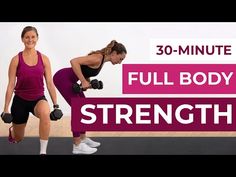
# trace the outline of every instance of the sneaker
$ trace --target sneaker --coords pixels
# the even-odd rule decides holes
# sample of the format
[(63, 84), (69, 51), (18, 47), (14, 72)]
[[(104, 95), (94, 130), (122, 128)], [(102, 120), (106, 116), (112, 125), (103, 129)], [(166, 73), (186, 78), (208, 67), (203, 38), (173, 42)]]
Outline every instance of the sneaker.
[(73, 149), (72, 153), (75, 154), (92, 154), (96, 152), (97, 150), (97, 148), (92, 148), (90, 147), (86, 144), (81, 142), (79, 145), (77, 145), (73, 144)]
[(96, 142), (87, 137), (85, 139), (81, 140), (81, 142), (87, 144), (89, 147), (94, 148), (99, 146), (102, 144), (100, 142)]
[(17, 143), (17, 142), (12, 136), (12, 131), (13, 127), (12, 125), (9, 129), (9, 134), (8, 139), (9, 143)]

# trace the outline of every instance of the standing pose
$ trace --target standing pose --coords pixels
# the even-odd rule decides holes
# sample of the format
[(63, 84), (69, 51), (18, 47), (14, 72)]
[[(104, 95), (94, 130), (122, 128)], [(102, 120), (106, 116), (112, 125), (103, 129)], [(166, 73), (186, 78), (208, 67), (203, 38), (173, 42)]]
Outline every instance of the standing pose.
[[(71, 107), (71, 98), (77, 96), (81, 97), (85, 97), (83, 91), (85, 91), (89, 88), (91, 88), (90, 80), (89, 79), (94, 76), (98, 75), (104, 63), (110, 61), (114, 65), (119, 64), (123, 61), (126, 56), (127, 51), (124, 45), (113, 40), (106, 46), (106, 47), (100, 50), (94, 51), (90, 53), (86, 56), (78, 57), (71, 60), (70, 61), (72, 67), (68, 68), (64, 68), (56, 72), (53, 78), (54, 83), (56, 87), (67, 102)], [(91, 154), (97, 152), (97, 148), (101, 144), (92, 140), (86, 136), (85, 132), (73, 132), (73, 149), (72, 154)], [(76, 94), (72, 89), (72, 85), (78, 81), (78, 79), (81, 83), (82, 91)]]
[[(39, 154), (46, 154), (47, 146), (49, 137), (50, 127), (50, 109), (49, 104), (44, 94), (44, 77), (45, 79), (47, 88), (55, 108), (58, 107), (55, 87), (52, 79), (51, 68), (50, 63), (48, 57), (41, 53), (35, 49), (38, 39), (38, 33), (36, 27), (28, 26), (23, 29), (21, 36), (22, 41), (25, 47), (23, 51), (19, 52), (17, 55), (13, 57), (10, 63), (8, 73), (9, 80), (5, 96), (5, 101), (4, 110), (2, 114), (2, 118), (5, 115), (12, 115), (12, 125), (9, 129), (9, 135), (8, 140), (13, 143), (17, 143), (21, 141), (24, 137), (25, 129), (28, 119), (30, 111), (34, 115), (39, 118), (39, 130), (40, 146), (40, 150)], [(12, 98), (14, 92), (14, 96), (11, 107), (11, 114), (9, 111), (9, 105)]]

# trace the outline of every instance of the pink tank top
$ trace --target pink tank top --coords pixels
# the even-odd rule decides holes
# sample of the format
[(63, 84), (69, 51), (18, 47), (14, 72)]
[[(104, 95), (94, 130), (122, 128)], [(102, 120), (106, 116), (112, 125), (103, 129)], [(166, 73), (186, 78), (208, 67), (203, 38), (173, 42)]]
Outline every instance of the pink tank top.
[(41, 53), (37, 51), (38, 56), (38, 60), (36, 65), (32, 66), (27, 65), (24, 61), (23, 58), (23, 52), (19, 52), (18, 57), (19, 57), (19, 61), (16, 74), (17, 80), (16, 86), (15, 89), (15, 94), (23, 99), (30, 101), (36, 100), (42, 96), (44, 95), (44, 83), (43, 79), (44, 75), (44, 67)]

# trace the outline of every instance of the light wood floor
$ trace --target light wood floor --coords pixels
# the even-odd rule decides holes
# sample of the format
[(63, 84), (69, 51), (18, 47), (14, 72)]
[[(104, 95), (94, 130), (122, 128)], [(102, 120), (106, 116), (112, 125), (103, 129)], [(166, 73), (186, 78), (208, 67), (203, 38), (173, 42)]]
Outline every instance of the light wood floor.
[[(155, 132), (124, 132), (102, 132), (94, 131), (92, 132), (87, 132), (87, 135), (93, 137), (223, 137), (227, 136), (232, 137), (236, 137), (236, 132), (183, 132), (162, 132), (164, 131), (159, 132), (155, 131)], [(72, 135), (70, 129), (70, 117), (63, 117), (63, 118), (57, 121), (51, 121), (51, 127), (50, 136), (53, 137), (71, 137)], [(32, 116), (33, 117), (30, 117), (28, 122), (26, 128), (25, 136), (38, 136), (38, 130), (39, 120), (36, 118)], [(0, 136), (8, 136), (8, 129), (10, 126), (10, 124), (6, 124), (1, 121), (0, 124)]]

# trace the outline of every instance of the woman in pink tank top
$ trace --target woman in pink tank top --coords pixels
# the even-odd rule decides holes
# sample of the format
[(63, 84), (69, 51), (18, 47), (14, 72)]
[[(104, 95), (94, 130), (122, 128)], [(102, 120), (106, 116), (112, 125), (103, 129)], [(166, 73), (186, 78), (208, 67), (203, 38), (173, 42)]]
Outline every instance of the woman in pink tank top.
[[(44, 94), (44, 77), (45, 79), (47, 88), (54, 106), (58, 108), (56, 92), (54, 84), (52, 79), (51, 68), (50, 63), (48, 57), (41, 53), (35, 49), (38, 39), (38, 33), (36, 27), (28, 26), (23, 29), (21, 36), (22, 41), (25, 47), (23, 51), (19, 53), (15, 56), (11, 60), (8, 73), (9, 73), (9, 80), (6, 92), (5, 99), (5, 103), (2, 117), (7, 114), (12, 116), (12, 125), (9, 129), (9, 136), (8, 140), (13, 143), (17, 143), (21, 141), (24, 137), (25, 129), (28, 119), (30, 112), (39, 119), (39, 130), (40, 146), (40, 150), (39, 154), (46, 154), (47, 146), (49, 137), (50, 125), (50, 107), (48, 102)], [(13, 95), (14, 94), (10, 112), (9, 105)]]

